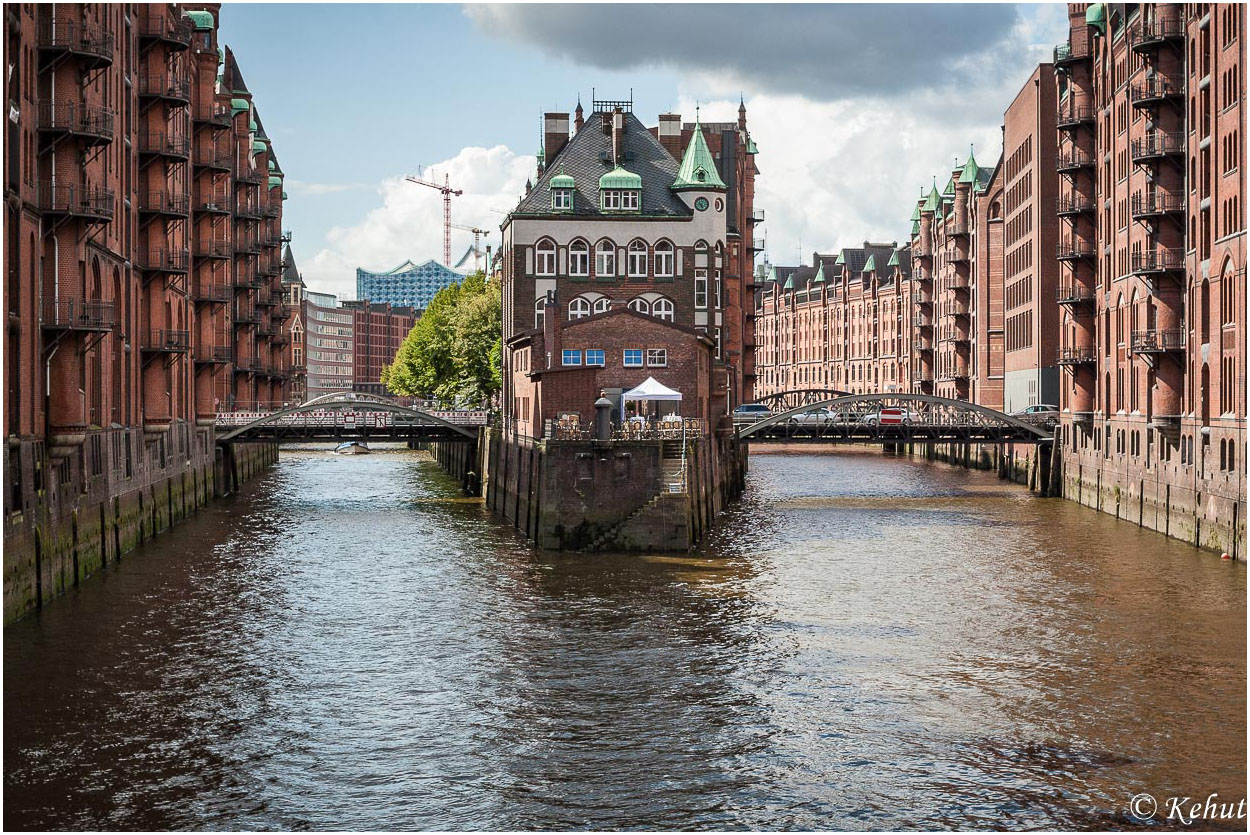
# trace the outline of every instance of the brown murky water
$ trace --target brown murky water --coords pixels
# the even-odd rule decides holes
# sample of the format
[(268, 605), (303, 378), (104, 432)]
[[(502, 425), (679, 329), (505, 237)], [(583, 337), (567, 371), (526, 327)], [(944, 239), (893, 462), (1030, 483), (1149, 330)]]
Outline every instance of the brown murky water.
[(350, 457), (290, 451), (266, 477), (139, 550), (42, 612), (4, 629), (5, 828), (197, 829), (738, 828), (1133, 828), (1131, 796), (1244, 799), (1246, 788), (1246, 569), (1064, 501), (1038, 499), (989, 475), (859, 453), (754, 456), (748, 493), (699, 552), (680, 556), (581, 556), (536, 553), (474, 502), (464, 502), (428, 458), (407, 451)]

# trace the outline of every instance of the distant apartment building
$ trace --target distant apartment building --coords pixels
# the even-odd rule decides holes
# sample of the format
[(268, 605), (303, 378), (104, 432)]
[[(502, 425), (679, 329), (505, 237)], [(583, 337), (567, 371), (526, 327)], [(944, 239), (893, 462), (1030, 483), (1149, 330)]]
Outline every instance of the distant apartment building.
[(353, 391), (382, 395), (391, 394), (380, 381), (383, 367), (393, 362), (404, 340), (415, 324), (418, 314), (410, 308), (374, 303), (366, 301), (343, 301), (343, 308), (353, 313)]
[(1196, 508), (1188, 523), (1199, 540), (1202, 532), (1244, 522), (1246, 426), (1245, 6), (1237, 4), (1097, 4), (1069, 4), (1069, 40), (1056, 48), (1058, 168), (1063, 175), (1060, 207), (1066, 207), (1060, 244), (1061, 396), (1066, 480), (1083, 501), (1104, 505), (1108, 491), (1133, 496), (1154, 518), (1171, 519), (1162, 509), (1174, 504)]
[(306, 394), (309, 399), (329, 393), (352, 390), (355, 377), (354, 342), (354, 313), (340, 306), (334, 295), (308, 291), (305, 295), (303, 307), (304, 354), (306, 379)]
[(808, 389), (824, 389), (857, 393), (911, 391), (912, 330), (910, 320), (913, 295), (910, 252), (906, 246), (865, 242), (863, 247), (843, 249), (836, 254), (814, 254), (812, 266), (767, 268), (756, 296), (755, 325), (756, 342), (756, 397)]
[(409, 260), (386, 272), (375, 272), (357, 268), (357, 298), (423, 312), (435, 294), (448, 285), (462, 281), (465, 276), (432, 259), (419, 265)]

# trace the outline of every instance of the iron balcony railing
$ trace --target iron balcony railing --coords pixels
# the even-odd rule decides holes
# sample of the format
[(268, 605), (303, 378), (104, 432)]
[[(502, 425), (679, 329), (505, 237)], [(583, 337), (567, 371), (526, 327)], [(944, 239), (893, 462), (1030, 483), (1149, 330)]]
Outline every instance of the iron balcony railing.
[(1150, 131), (1143, 137), (1133, 140), (1131, 144), (1131, 151), (1134, 161), (1138, 161), (1172, 155), (1183, 155), (1186, 150), (1186, 140), (1183, 132)]
[(40, 24), (37, 35), (38, 48), (43, 51), (67, 53), (90, 59), (91, 65), (102, 66), (112, 63), (114, 49), (114, 36), (108, 29), (99, 26), (53, 20), (49, 20)]
[(956, 248), (947, 253), (947, 260), (952, 263), (962, 263), (970, 261), (970, 254), (968, 250), (963, 248)]
[(193, 157), (193, 165), (197, 167), (230, 172), (233, 164), (233, 153), (228, 151), (219, 151), (210, 145), (196, 148)]
[(1131, 253), (1131, 262), (1133, 273), (1139, 273), (1183, 272), (1185, 268), (1184, 261), (1184, 252), (1180, 249), (1157, 248), (1143, 251), (1135, 251)]
[(253, 325), (257, 324), (261, 321), (262, 315), (258, 310), (250, 307), (241, 307), (235, 309), (234, 320), (236, 325)]
[(1139, 218), (1171, 214), (1183, 214), (1185, 210), (1185, 202), (1184, 197), (1157, 191), (1152, 193), (1134, 194), (1131, 201), (1131, 213), (1134, 218)]
[(1075, 42), (1063, 43), (1055, 46), (1053, 50), (1053, 61), (1057, 66), (1061, 66), (1091, 58), (1090, 40), (1086, 38)]
[(110, 190), (89, 185), (52, 183), (43, 182), (39, 187), (39, 208), (46, 214), (55, 214), (82, 218), (91, 221), (107, 222), (113, 218), (115, 210), (114, 193)]
[(156, 73), (139, 77), (138, 92), (140, 97), (164, 99), (175, 103), (186, 104), (190, 102), (191, 96), (191, 79), (187, 76)]
[(1074, 193), (1059, 197), (1056, 201), (1056, 213), (1060, 216), (1069, 216), (1092, 212), (1094, 208), (1094, 199), (1088, 196)]
[(77, 103), (44, 102), (39, 105), (38, 118), (38, 130), (43, 133), (64, 134), (72, 135), (89, 141), (93, 144), (100, 144), (111, 141), (114, 136), (114, 112), (108, 108), (85, 105)]
[(231, 213), (231, 207), (228, 199), (219, 195), (209, 193), (197, 196), (194, 202), (193, 207), (196, 212), (211, 214), (218, 214), (227, 215)]
[(1183, 39), (1185, 32), (1184, 26), (1178, 16), (1168, 16), (1160, 19), (1140, 21), (1129, 29), (1128, 38), (1130, 46), (1136, 51), (1145, 51), (1169, 41)]
[(146, 342), (143, 347), (146, 350), (154, 352), (165, 352), (174, 353), (185, 352), (190, 349), (190, 331), (180, 329), (153, 329), (148, 333)]
[(1089, 346), (1077, 346), (1075, 347), (1061, 347), (1058, 352), (1057, 359), (1057, 364), (1061, 366), (1072, 366), (1096, 362), (1095, 352), (1093, 348)]
[(1073, 149), (1059, 155), (1056, 160), (1056, 170), (1060, 173), (1069, 172), (1094, 167), (1094, 158), (1092, 154), (1080, 149)]
[(189, 19), (179, 16), (172, 16), (168, 14), (139, 14), (136, 19), (136, 28), (140, 40), (162, 41), (176, 47), (186, 48), (190, 45), (194, 31), (193, 25)]
[(913, 350), (917, 352), (929, 352), (933, 351), (933, 344), (932, 340), (926, 337), (917, 337), (913, 342)]
[(46, 300), (43, 306), (43, 328), (50, 329), (94, 331), (107, 331), (112, 329), (115, 323), (115, 302), (105, 301), (60, 298)]
[(258, 207), (244, 203), (236, 205), (234, 213), (235, 217), (242, 220), (256, 221), (260, 219), (260, 211)]
[(1057, 120), (1058, 127), (1062, 129), (1073, 128), (1088, 124), (1092, 125), (1095, 121), (1096, 110), (1092, 105), (1081, 103), (1060, 104)]
[(913, 304), (924, 305), (931, 305), (933, 301), (929, 294), (921, 292), (913, 292), (912, 299)]
[(1131, 339), (1131, 346), (1134, 353), (1160, 353), (1184, 351), (1186, 342), (1184, 330), (1174, 329), (1168, 330), (1150, 329), (1133, 331)]
[(256, 273), (244, 270), (240, 270), (239, 274), (236, 275), (233, 282), (234, 287), (238, 289), (258, 289), (263, 285), (263, 281)]
[(1057, 247), (1057, 258), (1062, 261), (1067, 261), (1083, 259), (1089, 259), (1094, 257), (1094, 247), (1092, 243), (1073, 239), (1059, 241)]
[(255, 184), (261, 183), (261, 171), (252, 168), (249, 163), (240, 163), (236, 160), (234, 167), (234, 178), (238, 183)]
[(176, 216), (188, 216), (190, 209), (190, 201), (188, 195), (173, 192), (167, 189), (159, 189), (140, 195), (138, 202), (138, 208), (141, 213)]
[(251, 356), (241, 356), (235, 360), (235, 372), (246, 373), (260, 372), (264, 366), (261, 358), (258, 354)]
[(195, 362), (203, 364), (226, 364), (231, 360), (232, 351), (229, 345), (212, 345), (210, 346), (201, 346), (196, 352)]
[(265, 218), (276, 218), (280, 216), (281, 212), (281, 207), (278, 205), (268, 205), (260, 207), (260, 215)]
[(138, 260), (140, 269), (155, 272), (165, 272), (174, 273), (187, 272), (189, 265), (189, 258), (186, 250), (157, 249), (153, 251), (140, 253)]
[(192, 294), (193, 301), (200, 303), (215, 304), (224, 304), (229, 302), (233, 295), (233, 289), (228, 285), (214, 283), (210, 281), (204, 281), (196, 284)]
[(193, 121), (203, 124), (207, 124), (215, 128), (228, 128), (232, 121), (232, 113), (231, 108), (225, 105), (213, 103), (203, 105), (194, 109), (192, 115)]
[(751, 220), (755, 223), (763, 223), (765, 220), (765, 211), (762, 209), (754, 209), (751, 214)]
[(172, 134), (166, 131), (141, 132), (138, 137), (138, 149), (141, 154), (158, 155), (186, 159), (190, 156), (191, 143), (189, 136)]
[(1142, 82), (1131, 87), (1130, 94), (1130, 100), (1133, 105), (1141, 105), (1146, 106), (1172, 98), (1178, 98), (1184, 95), (1184, 89), (1182, 85), (1174, 83), (1166, 77), (1157, 75), (1152, 77), (1148, 77)]
[(1073, 283), (1059, 285), (1056, 289), (1056, 301), (1060, 304), (1073, 304), (1093, 301), (1095, 297), (1094, 290), (1087, 286)]
[(955, 273), (946, 277), (942, 282), (945, 288), (959, 290), (969, 289), (970, 285), (970, 276), (962, 273)]
[(952, 236), (967, 236), (970, 232), (970, 228), (967, 221), (959, 220), (954, 220), (945, 226), (945, 231)]
[(228, 259), (233, 253), (233, 246), (229, 241), (222, 239), (196, 240), (193, 249), (194, 257), (201, 258)]
[(259, 240), (255, 238), (244, 238), (236, 240), (235, 245), (235, 250), (236, 254), (253, 255), (258, 255), (262, 249)]

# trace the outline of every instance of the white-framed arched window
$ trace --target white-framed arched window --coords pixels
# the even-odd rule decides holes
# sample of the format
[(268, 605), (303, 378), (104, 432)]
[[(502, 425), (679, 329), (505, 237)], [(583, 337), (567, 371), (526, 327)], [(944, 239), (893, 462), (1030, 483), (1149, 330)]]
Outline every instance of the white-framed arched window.
[(591, 304), (589, 300), (581, 295), (571, 300), (569, 304), (569, 320), (576, 319), (591, 315)]
[(545, 297), (540, 297), (535, 302), (535, 315), (534, 313), (535, 328), (542, 328), (544, 324), (545, 307), (546, 301)]
[(670, 299), (662, 297), (655, 300), (651, 306), (651, 315), (659, 319), (670, 322), (674, 320), (674, 304)]
[(606, 239), (599, 242), (596, 248), (595, 261), (595, 275), (599, 277), (615, 276), (616, 272), (615, 257), (615, 246), (612, 241)]
[(549, 239), (544, 239), (535, 246), (535, 261), (536, 275), (543, 276), (554, 276), (556, 272), (556, 247), (554, 242)]
[(593, 312), (596, 314), (606, 312), (610, 309), (611, 300), (605, 296), (601, 296), (593, 301)]
[(637, 297), (629, 301), (628, 305), (629, 309), (645, 314), (650, 315), (651, 311), (651, 303), (646, 299), (641, 297)]
[(633, 277), (646, 277), (648, 273), (648, 257), (647, 246), (644, 241), (637, 239), (630, 243), (628, 250), (628, 276)]
[(590, 263), (589, 246), (585, 240), (577, 239), (569, 244), (569, 276), (586, 277), (590, 275)]
[(659, 241), (654, 248), (654, 260), (655, 276), (660, 277), (674, 277), (675, 261), (673, 244), (668, 241)]

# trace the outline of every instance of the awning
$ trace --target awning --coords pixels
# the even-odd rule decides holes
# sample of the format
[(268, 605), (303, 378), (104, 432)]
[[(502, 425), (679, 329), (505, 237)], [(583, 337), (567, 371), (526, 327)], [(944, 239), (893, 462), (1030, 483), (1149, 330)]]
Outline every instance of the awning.
[(678, 401), (682, 400), (682, 394), (661, 384), (652, 377), (648, 377), (642, 384), (623, 393), (621, 398), (626, 401), (631, 400), (647, 400)]

